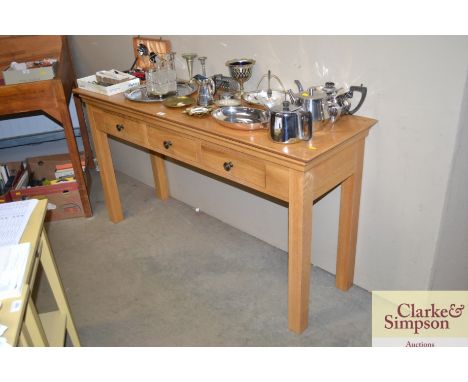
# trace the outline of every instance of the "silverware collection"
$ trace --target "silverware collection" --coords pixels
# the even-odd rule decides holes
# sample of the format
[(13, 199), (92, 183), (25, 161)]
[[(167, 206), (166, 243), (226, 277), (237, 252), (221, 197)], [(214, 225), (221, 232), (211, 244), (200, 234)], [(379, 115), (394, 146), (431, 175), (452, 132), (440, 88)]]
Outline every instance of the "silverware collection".
[[(323, 85), (309, 87), (306, 91), (300, 81), (296, 79), (297, 91), (286, 89), (280, 79), (270, 71), (262, 76), (254, 91), (244, 91), (244, 85), (251, 77), (256, 60), (245, 58), (229, 59), (225, 64), (228, 68), (230, 77), (220, 74), (208, 76), (206, 72), (207, 57), (199, 56), (195, 53), (183, 53), (182, 56), (186, 61), (189, 79), (185, 81), (176, 79), (175, 60), (175, 52), (164, 54), (150, 52), (146, 46), (140, 43), (137, 48), (138, 55), (148, 58), (152, 65), (146, 73), (146, 84), (140, 87), (126, 92), (125, 97), (130, 100), (140, 102), (160, 102), (169, 107), (188, 107), (184, 112), (189, 115), (198, 116), (211, 115), (220, 125), (230, 128), (249, 131), (268, 128), (270, 138), (275, 142), (286, 144), (310, 140), (315, 131), (328, 124), (336, 121), (343, 115), (352, 115), (360, 109), (367, 95), (367, 88), (363, 86), (338, 87), (332, 82), (327, 82)], [(193, 75), (193, 64), (197, 57), (201, 67), (201, 73)], [(356, 92), (360, 93), (360, 99), (356, 107), (351, 108), (351, 100)], [(272, 89), (271, 84), (273, 79), (279, 84), (279, 89)], [(262, 83), (266, 79), (267, 89), (261, 87)]]

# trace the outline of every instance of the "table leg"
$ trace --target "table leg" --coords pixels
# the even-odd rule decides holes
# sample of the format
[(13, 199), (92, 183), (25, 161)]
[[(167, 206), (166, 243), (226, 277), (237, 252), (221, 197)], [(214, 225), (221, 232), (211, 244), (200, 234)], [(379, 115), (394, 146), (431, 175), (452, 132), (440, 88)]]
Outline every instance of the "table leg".
[(308, 173), (290, 170), (289, 193), (289, 230), (288, 247), (289, 251), (288, 264), (288, 326), (290, 330), (298, 334), (304, 331), (308, 325), (309, 294), (311, 259), (312, 208), (313, 200), (311, 188), (312, 176)]
[(19, 339), (19, 343), (21, 347), (32, 347), (33, 345), (32, 341), (28, 332), (27, 333), (27, 329), (23, 324), (23, 327), (21, 331)]
[(78, 184), (80, 196), (82, 203), (85, 216), (90, 218), (92, 215), (92, 210), (87, 190), (86, 183), (82, 169), (81, 161), (77, 145), (69, 112), (68, 106), (64, 100), (61, 101), (59, 105), (61, 120), (64, 131), (71, 160), (75, 174), (75, 177)]
[(342, 182), (341, 187), (341, 195), (338, 245), (336, 271), (336, 287), (344, 291), (348, 290), (353, 284), (355, 263), (356, 247), (358, 227), (361, 189), (364, 148), (364, 140), (356, 145), (356, 162), (354, 174)]
[(169, 189), (168, 184), (165, 167), (165, 162), (163, 157), (160, 153), (150, 152), (150, 157), (155, 185), (156, 193), (157, 197), (162, 200), (166, 200), (169, 199)]
[(84, 150), (86, 161), (86, 165), (90, 168), (95, 168), (93, 157), (93, 154), (90, 142), (87, 128), (84, 116), (81, 98), (74, 93), (74, 102), (77, 113), (79, 124)]
[(23, 326), (26, 330), (31, 339), (32, 346), (44, 347), (49, 345), (46, 335), (39, 317), (39, 315), (32, 299), (30, 299), (27, 303), (24, 322)]
[(118, 223), (124, 219), (120, 198), (111, 155), (107, 134), (101, 131), (96, 128), (91, 108), (89, 108), (88, 112), (95, 149), (95, 151), (98, 161), (99, 171), (104, 193), (105, 201), (110, 220), (114, 223)]
[(41, 237), (42, 252), (40, 260), (44, 271), (55, 299), (57, 306), (61, 313), (66, 314), (66, 329), (69, 335), (72, 344), (76, 347), (81, 346), (77, 330), (72, 317), (70, 308), (59, 273), (45, 230), (43, 230)]

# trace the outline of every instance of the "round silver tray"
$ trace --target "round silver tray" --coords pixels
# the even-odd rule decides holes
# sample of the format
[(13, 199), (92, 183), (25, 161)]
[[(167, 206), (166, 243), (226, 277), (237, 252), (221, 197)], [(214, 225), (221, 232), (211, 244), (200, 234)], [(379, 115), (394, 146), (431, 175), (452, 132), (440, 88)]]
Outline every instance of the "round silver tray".
[[(164, 95), (160, 97), (154, 98), (156, 97), (148, 97), (147, 94), (145, 85), (140, 86), (140, 87), (128, 90), (123, 94), (126, 98), (132, 101), (141, 102), (161, 102), (170, 96), (172, 96), (175, 94), (169, 95)], [(197, 89), (196, 85), (192, 83), (177, 81), (177, 91), (176, 96), (187, 96), (193, 94)]]
[(248, 131), (267, 128), (265, 126), (269, 119), (269, 115), (268, 111), (251, 107), (235, 106), (224, 107), (213, 110), (212, 115), (219, 124), (229, 128)]

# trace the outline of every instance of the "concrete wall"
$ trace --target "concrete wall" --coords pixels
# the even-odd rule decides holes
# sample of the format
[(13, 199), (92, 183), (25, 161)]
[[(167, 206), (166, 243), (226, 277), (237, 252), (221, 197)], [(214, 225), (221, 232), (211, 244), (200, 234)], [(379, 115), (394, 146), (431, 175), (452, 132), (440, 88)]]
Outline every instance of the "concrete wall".
[(431, 288), (435, 290), (468, 290), (468, 80), (466, 81), (464, 94), (457, 138), (453, 161), (445, 202), (435, 259), (433, 270), (433, 276)]
[[(259, 78), (270, 69), (279, 76), (287, 87), (291, 87), (297, 77), (306, 85), (325, 83), (326, 79), (349, 85), (364, 83), (369, 88), (368, 97), (359, 114), (379, 119), (379, 124), (373, 128), (367, 141), (362, 195), (355, 282), (366, 289), (428, 289), (430, 282), (436, 245), (454, 149), (468, 62), (468, 37), (396, 37), (204, 36), (166, 36), (172, 41), (173, 49), (179, 53), (177, 63), (179, 77), (186, 78), (187, 72), (180, 53), (191, 51), (208, 56), (207, 74), (228, 73), (224, 61), (238, 56), (255, 58), (257, 62), (252, 78), (246, 85), (247, 90), (254, 88)], [(172, 196), (283, 249), (287, 248), (287, 210), (251, 194), (170, 163), (168, 171)], [(77, 74), (83, 76), (105, 68), (127, 69), (132, 62), (131, 37), (73, 36), (71, 44)], [(313, 263), (334, 273), (338, 216), (339, 190), (335, 190), (314, 207)], [(116, 168), (152, 185), (151, 172), (147, 154), (117, 142), (112, 142), (112, 149)]]

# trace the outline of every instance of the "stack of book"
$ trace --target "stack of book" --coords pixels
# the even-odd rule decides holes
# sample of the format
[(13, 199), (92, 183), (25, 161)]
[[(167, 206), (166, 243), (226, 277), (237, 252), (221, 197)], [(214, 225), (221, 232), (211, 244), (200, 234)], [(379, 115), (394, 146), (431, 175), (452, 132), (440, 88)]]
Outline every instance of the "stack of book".
[(5, 164), (0, 164), (0, 195), (5, 195), (11, 190), (16, 190), (28, 186), (29, 180), (29, 174), (27, 168), (26, 163), (22, 162), (23, 163)]
[(0, 195), (2, 195), (9, 191), (11, 187), (15, 177), (15, 174), (12, 174), (10, 168), (9, 170), (9, 166), (5, 164), (6, 165), (0, 165)]
[[(75, 176), (73, 167), (71, 162), (67, 163), (58, 165), (55, 166), (55, 179), (60, 180), (67, 178), (74, 178)], [(82, 169), (84, 172), (85, 170), (85, 161), (83, 160), (81, 161)]]

